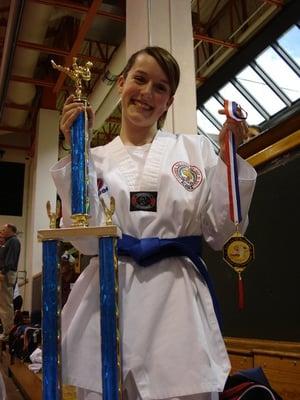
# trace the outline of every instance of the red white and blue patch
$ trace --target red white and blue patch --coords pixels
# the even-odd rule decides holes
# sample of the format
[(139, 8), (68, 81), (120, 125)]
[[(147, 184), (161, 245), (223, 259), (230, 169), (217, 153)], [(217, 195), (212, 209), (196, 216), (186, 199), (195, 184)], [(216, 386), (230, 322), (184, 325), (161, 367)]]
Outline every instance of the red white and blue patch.
[(203, 176), (200, 169), (197, 167), (193, 165), (189, 165), (189, 164), (183, 161), (179, 161), (174, 164), (172, 168), (172, 172), (175, 177), (177, 180), (186, 190), (191, 191), (195, 190), (201, 183), (203, 178)]
[(97, 180), (97, 186), (98, 194), (99, 198), (100, 196), (108, 191), (108, 189), (107, 185), (104, 185), (104, 183), (103, 179), (99, 178)]

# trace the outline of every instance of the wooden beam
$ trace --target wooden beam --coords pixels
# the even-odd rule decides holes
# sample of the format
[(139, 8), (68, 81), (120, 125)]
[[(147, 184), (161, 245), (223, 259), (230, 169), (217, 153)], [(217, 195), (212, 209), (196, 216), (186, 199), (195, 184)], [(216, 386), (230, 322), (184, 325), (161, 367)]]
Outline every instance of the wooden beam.
[(238, 148), (238, 153), (242, 158), (247, 159), (253, 155), (257, 153), (290, 135), (298, 130), (300, 125), (300, 114), (297, 110), (293, 115), (282, 121), (278, 123), (274, 126), (258, 135), (244, 144)]
[[(66, 58), (66, 66), (69, 67), (72, 63), (73, 58), (76, 56), (85, 37), (92, 24), (94, 18), (97, 13), (98, 8), (101, 6), (102, 0), (93, 0), (92, 4), (89, 9), (86, 15), (85, 19), (81, 25), (79, 31), (72, 48), (70, 54)], [(61, 72), (58, 79), (54, 89), (53, 88), (54, 93), (58, 93), (61, 89), (63, 84), (66, 77), (66, 73)]]
[(247, 160), (254, 168), (260, 165), (270, 161), (295, 148), (300, 146), (300, 130), (299, 130), (288, 136), (269, 146), (255, 154), (249, 157)]

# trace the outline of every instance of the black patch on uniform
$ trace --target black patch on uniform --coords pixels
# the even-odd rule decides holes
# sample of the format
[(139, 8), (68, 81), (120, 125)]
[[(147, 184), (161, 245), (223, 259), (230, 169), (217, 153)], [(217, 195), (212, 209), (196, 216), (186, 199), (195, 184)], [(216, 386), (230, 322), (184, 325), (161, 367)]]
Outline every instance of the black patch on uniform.
[(157, 192), (146, 192), (143, 191), (139, 192), (130, 192), (130, 211), (143, 211), (156, 212), (157, 210)]

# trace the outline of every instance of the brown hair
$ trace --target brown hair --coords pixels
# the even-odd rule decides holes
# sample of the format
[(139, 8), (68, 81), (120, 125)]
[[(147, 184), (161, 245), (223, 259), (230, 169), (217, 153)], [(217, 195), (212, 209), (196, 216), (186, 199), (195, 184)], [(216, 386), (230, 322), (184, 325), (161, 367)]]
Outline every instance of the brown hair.
[[(122, 73), (125, 79), (133, 66), (135, 62), (137, 57), (141, 54), (147, 54), (153, 57), (157, 62), (167, 76), (170, 87), (172, 97), (175, 94), (180, 80), (180, 69), (178, 64), (174, 57), (165, 49), (157, 46), (150, 46), (142, 49), (132, 54), (127, 63)], [(165, 112), (158, 121), (158, 126), (159, 130), (163, 125), (167, 114), (167, 112)]]

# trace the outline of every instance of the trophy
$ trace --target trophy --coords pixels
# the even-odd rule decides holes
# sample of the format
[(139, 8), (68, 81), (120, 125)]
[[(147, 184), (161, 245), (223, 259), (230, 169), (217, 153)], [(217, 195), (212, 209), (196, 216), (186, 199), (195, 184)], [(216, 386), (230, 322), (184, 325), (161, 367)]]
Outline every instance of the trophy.
[(83, 66), (79, 66), (75, 57), (71, 68), (58, 65), (52, 61), (52, 66), (68, 75), (75, 83), (75, 100), (84, 104), (85, 111), (81, 113), (74, 122), (71, 131), (71, 192), (72, 226), (67, 228), (56, 228), (57, 214), (52, 212), (50, 202), (47, 202), (47, 212), (50, 222), (50, 229), (38, 230), (38, 239), (42, 241), (43, 251), (42, 332), (43, 364), (43, 400), (59, 400), (62, 396), (60, 345), (61, 336), (60, 327), (60, 316), (61, 310), (59, 296), (60, 292), (59, 277), (60, 269), (57, 254), (58, 241), (72, 241), (72, 239), (96, 237), (99, 243), (99, 282), (100, 310), (101, 318), (99, 322), (101, 330), (102, 400), (119, 400), (122, 396), (122, 379), (120, 345), (118, 294), (118, 274), (117, 239), (120, 235), (120, 229), (113, 224), (112, 218), (115, 210), (115, 200), (111, 197), (109, 207), (101, 200), (106, 222), (105, 226), (89, 226), (88, 167), (89, 162), (88, 137), (87, 99), (83, 94), (83, 88), (82, 81), (88, 81), (91, 77), (90, 69), (93, 63), (88, 62)]
[(73, 226), (88, 226), (89, 211), (88, 192), (88, 146), (89, 142), (88, 121), (86, 109), (87, 105), (87, 99), (83, 91), (83, 86), (82, 81), (89, 81), (91, 78), (91, 74), (90, 70), (93, 65), (89, 60), (84, 66), (79, 66), (77, 63), (77, 58), (73, 58), (72, 68), (58, 65), (52, 60), (51, 61), (52, 67), (64, 73), (68, 76), (75, 82), (75, 101), (82, 103), (84, 105), (85, 111), (80, 113), (76, 120), (74, 122), (71, 129), (71, 160), (72, 158), (71, 171), (72, 201), (71, 205), (72, 213), (71, 217), (73, 221)]

